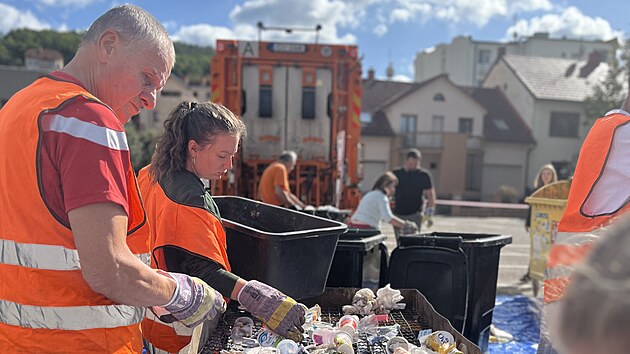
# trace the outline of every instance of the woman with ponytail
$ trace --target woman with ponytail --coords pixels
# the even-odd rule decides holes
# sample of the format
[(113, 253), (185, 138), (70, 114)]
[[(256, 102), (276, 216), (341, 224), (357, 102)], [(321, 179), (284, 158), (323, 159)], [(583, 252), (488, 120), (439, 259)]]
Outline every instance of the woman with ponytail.
[[(151, 164), (140, 171), (138, 178), (139, 186), (151, 228), (150, 246), (152, 267), (164, 270), (182, 272), (202, 279), (227, 298), (236, 300), (252, 314), (265, 322), (270, 329), (285, 337), (301, 341), (301, 326), (304, 321), (304, 309), (296, 301), (273, 288), (255, 280), (247, 281), (230, 272), (230, 267), (226, 251), (226, 235), (221, 223), (219, 210), (201, 179), (218, 180), (232, 168), (232, 161), (246, 130), (243, 122), (224, 106), (213, 103), (196, 103), (182, 102), (171, 114), (164, 124), (164, 133), (159, 139)], [(176, 353), (189, 343), (191, 333), (188, 329), (169, 325), (168, 317), (149, 314), (143, 323), (143, 332), (149, 348)]]

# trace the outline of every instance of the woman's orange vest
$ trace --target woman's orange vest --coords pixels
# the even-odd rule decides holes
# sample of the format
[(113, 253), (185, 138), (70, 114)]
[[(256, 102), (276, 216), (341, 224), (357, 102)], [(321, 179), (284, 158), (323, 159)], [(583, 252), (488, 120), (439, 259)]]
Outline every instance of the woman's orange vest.
[[(145, 312), (143, 308), (116, 304), (91, 289), (82, 276), (79, 259), (71, 230), (56, 220), (43, 201), (41, 183), (38, 179), (38, 158), (41, 133), (40, 115), (53, 112), (69, 100), (80, 95), (95, 101), (100, 102), (77, 84), (42, 77), (12, 97), (0, 112), (0, 216), (0, 352), (5, 353), (138, 353), (142, 351), (140, 324)], [(129, 170), (129, 209), (128, 242), (133, 252), (139, 256), (147, 257), (146, 235), (148, 227), (133, 172)], [(119, 149), (127, 149), (125, 133), (104, 129), (110, 138), (116, 136)]]
[[(152, 232), (149, 246), (152, 251), (151, 266), (167, 271), (163, 253), (164, 246), (171, 246), (178, 247), (192, 253), (219, 263), (226, 270), (230, 270), (227, 254), (226, 241), (226, 235), (220, 220), (206, 209), (177, 203), (167, 196), (158, 182), (154, 183), (148, 172), (149, 165), (140, 171), (138, 175), (138, 181)], [(142, 327), (144, 338), (157, 348), (170, 353), (176, 353), (190, 343), (193, 329), (184, 326), (176, 322), (169, 324), (162, 322), (148, 310), (147, 316), (142, 323)]]
[(616, 217), (630, 210), (630, 195), (627, 191), (630, 166), (624, 156), (629, 156), (627, 149), (630, 148), (624, 141), (630, 141), (630, 116), (625, 111), (615, 110), (595, 122), (582, 146), (564, 213), (558, 225), (558, 231), (550, 250), (544, 284), (544, 299), (546, 303), (557, 301), (562, 297), (569, 282), (569, 277), (575, 265), (587, 255), (597, 238), (601, 236), (602, 228), (610, 223)]

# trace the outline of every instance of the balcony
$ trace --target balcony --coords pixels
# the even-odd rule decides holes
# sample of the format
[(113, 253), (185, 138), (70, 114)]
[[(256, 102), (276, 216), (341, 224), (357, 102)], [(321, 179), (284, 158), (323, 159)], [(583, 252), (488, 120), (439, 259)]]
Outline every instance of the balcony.
[(442, 148), (443, 145), (442, 140), (443, 133), (422, 132), (424, 133), (404, 133), (399, 135), (400, 141), (400, 148)]
[[(443, 142), (444, 132), (421, 132), (419, 133), (403, 133), (398, 135), (400, 144), (399, 145), (400, 148), (421, 148), (440, 149), (444, 147)], [(483, 138), (480, 136), (467, 136), (466, 141), (466, 147), (469, 149), (482, 149), (483, 145)], [(458, 134), (456, 133), (446, 133), (449, 134)]]

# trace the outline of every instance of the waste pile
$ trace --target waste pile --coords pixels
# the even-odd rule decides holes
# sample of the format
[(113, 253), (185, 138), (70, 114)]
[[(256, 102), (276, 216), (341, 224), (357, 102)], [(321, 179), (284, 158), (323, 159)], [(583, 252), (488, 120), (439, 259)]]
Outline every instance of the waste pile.
[(422, 316), (406, 308), (401, 292), (388, 285), (375, 293), (370, 289), (361, 289), (354, 294), (351, 303), (336, 309), (322, 309), (318, 303), (306, 310), (304, 329), (304, 339), (298, 343), (282, 337), (266, 328), (256, 319), (250, 317), (248, 313), (230, 308), (224, 317), (223, 322), (210, 338), (204, 349), (204, 353), (215, 353), (230, 354), (235, 353), (258, 354), (331, 354), (335, 353), (348, 354), (455, 354), (466, 353), (459, 350), (454, 336), (447, 331), (428, 328)]

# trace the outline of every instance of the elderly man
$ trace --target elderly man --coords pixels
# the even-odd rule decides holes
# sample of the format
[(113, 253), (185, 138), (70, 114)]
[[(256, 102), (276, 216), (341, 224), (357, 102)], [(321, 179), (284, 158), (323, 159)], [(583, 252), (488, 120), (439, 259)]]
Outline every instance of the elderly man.
[(74, 58), (61, 70), (39, 79), (13, 96), (0, 111), (0, 206), (0, 311), (0, 347), (3, 353), (138, 353), (143, 351), (140, 327), (146, 307), (155, 306), (154, 311), (188, 326), (195, 326), (207, 318), (216, 316), (225, 309), (225, 302), (219, 294), (198, 279), (175, 273), (157, 272), (146, 265), (148, 227), (132, 168), (123, 124), (142, 109), (154, 109), (157, 92), (161, 90), (170, 74), (175, 58), (174, 47), (165, 30), (154, 17), (141, 8), (125, 5), (110, 10), (97, 19), (86, 33)]

